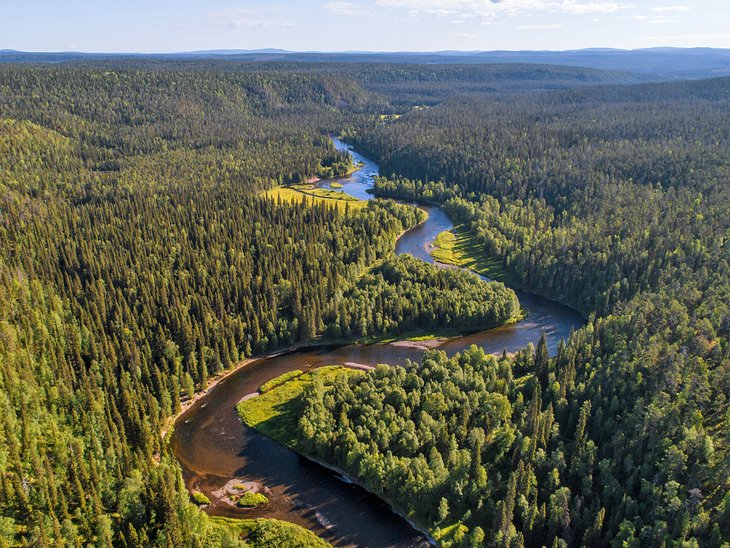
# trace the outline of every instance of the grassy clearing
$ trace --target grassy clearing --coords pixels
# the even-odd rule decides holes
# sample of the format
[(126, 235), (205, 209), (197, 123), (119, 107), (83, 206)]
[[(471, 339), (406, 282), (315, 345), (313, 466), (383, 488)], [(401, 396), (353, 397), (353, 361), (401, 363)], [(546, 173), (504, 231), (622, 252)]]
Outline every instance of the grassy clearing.
[(433, 536), (437, 540), (439, 544), (445, 548), (449, 548), (452, 546), (460, 546), (464, 540), (466, 533), (468, 530), (460, 521), (452, 524), (443, 526), (439, 528), (435, 531)]
[(475, 235), (462, 226), (455, 227), (453, 231), (444, 231), (437, 236), (432, 254), (435, 260), (442, 263), (466, 268), (489, 278), (500, 281), (512, 287), (521, 287), (520, 283), (510, 274), (506, 270), (498, 259), (489, 256), (483, 248), (477, 241)]
[(303, 374), (279, 384), (257, 397), (240, 403), (237, 408), (239, 415), (245, 424), (275, 439), (285, 445), (292, 447), (296, 444), (296, 434), (298, 425), (299, 397), (306, 388), (313, 383), (315, 378), (319, 379), (326, 385), (332, 385), (339, 374), (362, 374), (364, 372), (340, 366), (333, 365), (319, 368)]
[(296, 202), (309, 199), (314, 203), (320, 204), (335, 205), (339, 210), (344, 212), (347, 208), (355, 210), (367, 207), (367, 201), (358, 199), (343, 192), (337, 190), (318, 188), (310, 184), (299, 184), (301, 185), (284, 186), (276, 187), (265, 192), (266, 196), (285, 201)]
[(270, 380), (261, 385), (258, 392), (264, 393), (269, 391), (303, 374), (303, 370), (294, 370), (280, 376)]

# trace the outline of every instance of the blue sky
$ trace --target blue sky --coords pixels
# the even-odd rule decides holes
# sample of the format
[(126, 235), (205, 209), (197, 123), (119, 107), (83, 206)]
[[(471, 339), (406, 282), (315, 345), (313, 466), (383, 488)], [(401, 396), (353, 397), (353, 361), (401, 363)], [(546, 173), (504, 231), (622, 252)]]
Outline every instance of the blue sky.
[(594, 47), (638, 48), (659, 46), (702, 47), (730, 47), (730, 0), (324, 0), (320, 1), (270, 0), (85, 0), (0, 0), (0, 47), (31, 51), (66, 51), (161, 52), (209, 49), (252, 49), (273, 47), (301, 51), (343, 51), (347, 50), (402, 51), (525, 49), (568, 49)]

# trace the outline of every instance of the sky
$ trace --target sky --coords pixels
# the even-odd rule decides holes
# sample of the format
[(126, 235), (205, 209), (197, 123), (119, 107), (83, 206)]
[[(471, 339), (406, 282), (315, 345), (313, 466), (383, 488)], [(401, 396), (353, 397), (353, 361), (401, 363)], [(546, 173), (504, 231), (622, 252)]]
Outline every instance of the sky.
[(318, 0), (0, 0), (0, 48), (34, 51), (143, 52), (174, 52), (198, 50), (279, 48), (296, 51), (395, 51), (569, 49), (604, 47), (631, 49), (665, 46), (730, 48), (730, 0)]

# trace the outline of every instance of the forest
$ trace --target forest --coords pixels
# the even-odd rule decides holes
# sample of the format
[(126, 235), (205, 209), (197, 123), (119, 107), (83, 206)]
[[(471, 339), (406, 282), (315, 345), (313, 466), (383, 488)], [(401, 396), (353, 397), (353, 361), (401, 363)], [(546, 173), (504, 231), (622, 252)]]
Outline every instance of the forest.
[[(370, 202), (367, 208), (342, 215), (332, 206), (274, 201), (259, 191), (349, 169), (349, 158), (333, 149), (327, 133), (344, 124), (343, 104), (352, 109), (369, 94), (343, 78), (285, 73), (204, 73), (3, 66), (0, 81), (0, 113), (2, 292), (3, 479), (0, 506), (4, 542), (128, 544), (203, 542), (209, 533), (203, 520), (188, 524), (191, 509), (175, 463), (159, 436), (163, 425), (196, 390), (204, 389), (209, 379), (249, 356), (327, 335), (342, 340), (374, 334), (382, 335), (403, 329), (403, 299), (383, 294), (362, 306), (353, 280), (370, 265), (391, 254), (397, 234), (421, 220), (419, 210), (389, 202)], [(450, 271), (437, 276), (443, 283), (511, 304), (509, 292)], [(456, 311), (454, 317), (461, 327), (507, 320), (514, 311), (500, 309)], [(426, 314), (437, 295), (426, 283), (410, 290)]]
[[(476, 348), (452, 358), (430, 352), (423, 361), (340, 379), (324, 395), (317, 385), (304, 396), (298, 440), (307, 450), (346, 469), (453, 545), (722, 545), (730, 540), (730, 356), (730, 196), (728, 192), (730, 79), (623, 86), (612, 73), (571, 68), (516, 66), (508, 68), (337, 64), (90, 61), (75, 64), (0, 65), (0, 545), (213, 546), (238, 540), (227, 524), (210, 519), (192, 504), (177, 463), (159, 432), (186, 400), (240, 360), (308, 340), (342, 341), (448, 327), (468, 330), (505, 323), (520, 314), (513, 291), (460, 271), (438, 269), (392, 253), (397, 235), (422, 220), (417, 208), (382, 199), (345, 212), (328, 205), (270, 199), (264, 191), (349, 169), (348, 157), (334, 149), (328, 136), (340, 133), (382, 166), (376, 193), (440, 203), (477, 241), (475, 252), (495, 258), (526, 288), (575, 307), (591, 320), (549, 357), (544, 344), (495, 359)], [(275, 526), (262, 522), (249, 536), (249, 544), (272, 542)]]
[(408, 254), (388, 259), (378, 266), (371, 269), (355, 284), (346, 291), (334, 316), (328, 319), (325, 333), (334, 339), (345, 337), (363, 338), (373, 336), (391, 335), (416, 330), (427, 331), (448, 328), (459, 330), (474, 330), (494, 327), (520, 318), (520, 303), (513, 291), (498, 283), (481, 282), (475, 275), (461, 270), (442, 269), (414, 258)]
[(208, 73), (204, 75), (82, 69), (2, 67), (0, 113), (2, 293), (1, 384), (2, 477), (0, 504), (3, 544), (187, 545), (205, 543), (217, 528), (194, 514), (177, 465), (159, 436), (164, 423), (194, 391), (205, 387), (209, 378), (247, 356), (319, 336), (332, 307), (334, 290), (392, 250), (396, 235), (417, 222), (417, 210), (392, 203), (374, 203), (355, 214), (342, 215), (333, 207), (278, 203), (257, 193), (276, 184), (303, 180), (347, 159), (331, 146), (327, 133), (340, 115), (332, 105), (353, 98), (354, 85), (328, 78), (282, 75)]
[(725, 545), (730, 529), (730, 409), (730, 366), (728, 342), (730, 331), (730, 203), (728, 190), (730, 78), (699, 82), (574, 90), (522, 97), (450, 100), (429, 109), (414, 111), (388, 123), (358, 127), (348, 138), (380, 161), (388, 176), (375, 184), (378, 194), (438, 202), (474, 236), (474, 253), (494, 257), (523, 286), (570, 304), (591, 318), (587, 326), (574, 334), (551, 359), (542, 345), (496, 361), (475, 349), (448, 360), (443, 354), (430, 354), (422, 363), (387, 369), (336, 384), (326, 395), (311, 391), (300, 426), (301, 444), (360, 478), (453, 545)]

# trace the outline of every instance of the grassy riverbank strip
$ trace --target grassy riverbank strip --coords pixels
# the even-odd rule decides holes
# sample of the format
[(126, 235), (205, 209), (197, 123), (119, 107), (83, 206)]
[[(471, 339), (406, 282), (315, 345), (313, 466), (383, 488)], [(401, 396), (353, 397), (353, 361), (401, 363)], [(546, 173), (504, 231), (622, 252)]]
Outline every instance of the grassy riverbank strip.
[(292, 202), (299, 202), (303, 199), (311, 199), (313, 203), (318, 204), (336, 205), (341, 212), (348, 208), (352, 210), (362, 209), (367, 206), (367, 201), (358, 199), (342, 191), (322, 188), (319, 188), (312, 184), (297, 184), (288, 186), (279, 186), (269, 190), (265, 191), (265, 195), (272, 198)]
[(298, 375), (285, 374), (269, 381), (261, 387), (259, 396), (241, 402), (237, 407), (238, 414), (245, 424), (257, 430), (287, 446), (296, 449), (296, 444), (300, 403), (299, 398), (306, 388), (310, 386), (317, 380), (326, 386), (331, 386), (338, 375), (343, 374), (352, 375), (363, 374), (363, 371), (338, 365), (320, 367), (305, 373), (300, 371)]
[(523, 289), (522, 284), (506, 270), (499, 260), (486, 252), (483, 245), (478, 242), (475, 234), (467, 229), (464, 225), (459, 225), (450, 230), (441, 232), (436, 238), (430, 251), (435, 260), (442, 264), (451, 265), (467, 269), (493, 280), (502, 281), (505, 285), (515, 288)]
[[(360, 481), (343, 470), (308, 454), (302, 450), (297, 441), (297, 432), (301, 406), (300, 395), (315, 382), (321, 382), (325, 388), (332, 386), (339, 375), (364, 375), (364, 371), (338, 365), (321, 367), (294, 377), (285, 374), (272, 380), (274, 387), (265, 391), (258, 396), (241, 402), (237, 407), (239, 415), (245, 424), (276, 440), (309, 460), (327, 468), (348, 481), (385, 500), (394, 512), (402, 517), (416, 530), (423, 534), (432, 544), (436, 544), (432, 533), (426, 528), (416, 522), (404, 511)], [(277, 381), (282, 377), (287, 377), (281, 382)]]

